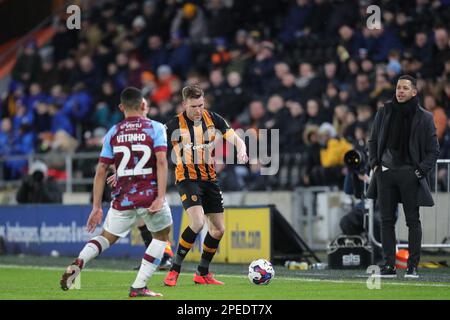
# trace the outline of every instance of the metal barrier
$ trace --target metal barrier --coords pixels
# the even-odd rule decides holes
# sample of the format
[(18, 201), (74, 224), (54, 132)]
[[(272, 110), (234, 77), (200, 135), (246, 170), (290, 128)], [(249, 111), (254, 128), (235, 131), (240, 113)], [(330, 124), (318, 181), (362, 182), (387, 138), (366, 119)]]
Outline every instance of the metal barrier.
[[(92, 185), (95, 172), (95, 167), (99, 157), (100, 151), (96, 152), (90, 152), (68, 153), (64, 154), (50, 153), (40, 154), (18, 155), (4, 157), (0, 157), (0, 189), (9, 188), (18, 188), (21, 183), (21, 179), (5, 181), (4, 166), (4, 162), (15, 161), (27, 161), (27, 166), (29, 167), (33, 161), (40, 160), (46, 163), (51, 168), (55, 167), (51, 163), (58, 163), (57, 167), (60, 167), (66, 174), (66, 179), (57, 181), (58, 184), (65, 187), (65, 192), (73, 192), (75, 186), (87, 186)], [(92, 160), (92, 175), (80, 177), (77, 171), (81, 170), (81, 166), (76, 164), (76, 162), (81, 160)], [(168, 175), (168, 185), (173, 185), (174, 181), (173, 173)], [(173, 164), (169, 161), (169, 172), (173, 172), (172, 168)], [(82, 167), (86, 169), (85, 163)]]
[[(434, 198), (435, 204), (434, 208), (421, 208), (421, 211), (426, 215), (434, 214), (434, 243), (422, 243), (422, 248), (433, 249), (450, 249), (450, 243), (445, 243), (450, 240), (450, 159), (439, 159), (436, 163), (434, 174)], [(376, 246), (381, 248), (382, 244), (375, 239), (374, 234), (374, 204), (372, 199), (366, 199), (366, 209), (368, 213), (368, 233), (371, 243)], [(439, 192), (438, 183), (439, 164), (446, 164), (447, 178), (446, 188), (447, 187), (446, 192)], [(439, 222), (439, 217), (442, 218), (441, 224), (447, 219), (446, 227), (447, 226), (446, 236), (439, 243), (438, 236), (439, 226), (443, 227)], [(403, 244), (397, 243), (397, 249), (402, 248), (408, 248), (408, 244)], [(447, 204), (445, 208), (441, 208), (445, 201)], [(403, 216), (399, 215), (399, 220), (403, 220)], [(425, 238), (425, 233), (422, 237)], [(448, 200), (444, 201), (446, 197)], [(422, 221), (424, 220), (422, 215)], [(396, 228), (397, 231), (400, 228)], [(398, 235), (396, 239), (399, 239)]]
[(315, 227), (317, 223), (323, 219), (318, 213), (317, 203), (318, 195), (322, 193), (329, 193), (338, 191), (338, 187), (322, 186), (315, 186), (311, 187), (299, 187), (294, 190), (293, 209), (293, 220), (294, 227), (302, 236), (305, 235), (305, 240), (308, 246), (314, 250), (325, 250), (327, 244), (319, 243), (316, 240)]
[(55, 153), (20, 155), (4, 157), (0, 157), (0, 188), (11, 187), (18, 187), (22, 180), (14, 180), (4, 181), (4, 162), (9, 161), (15, 161), (26, 160), (29, 167), (33, 161), (41, 160), (48, 164), (50, 162), (55, 162), (64, 163), (64, 170), (67, 175), (67, 179), (58, 181), (58, 183), (64, 185), (66, 192), (73, 192), (73, 185), (89, 185), (93, 183), (93, 177), (88, 177), (74, 178), (73, 162), (77, 160), (85, 160), (89, 159), (96, 160), (99, 156), (99, 152), (84, 152), (80, 153), (56, 154)]

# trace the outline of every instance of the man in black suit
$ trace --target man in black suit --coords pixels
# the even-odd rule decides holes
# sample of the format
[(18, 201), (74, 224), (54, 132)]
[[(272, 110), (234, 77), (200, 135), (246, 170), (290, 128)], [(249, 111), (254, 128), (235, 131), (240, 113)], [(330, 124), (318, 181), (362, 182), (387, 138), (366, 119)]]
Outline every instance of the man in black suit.
[(378, 198), (382, 221), (381, 226), (383, 252), (386, 264), (381, 269), (380, 277), (396, 277), (395, 260), (396, 247), (395, 226), (395, 216), (398, 204), (402, 202), (409, 232), (408, 237), (409, 255), (407, 272), (405, 278), (418, 278), (417, 269), (420, 257), (422, 233), (419, 210), (420, 206), (434, 206), (427, 175), (434, 166), (439, 154), (439, 146), (432, 114), (427, 111), (420, 106), (417, 94), (416, 79), (407, 75), (400, 77), (397, 83), (395, 97), (389, 101), (377, 112), (369, 141), (369, 157), (370, 165), (374, 172), (367, 194), (369, 198)]

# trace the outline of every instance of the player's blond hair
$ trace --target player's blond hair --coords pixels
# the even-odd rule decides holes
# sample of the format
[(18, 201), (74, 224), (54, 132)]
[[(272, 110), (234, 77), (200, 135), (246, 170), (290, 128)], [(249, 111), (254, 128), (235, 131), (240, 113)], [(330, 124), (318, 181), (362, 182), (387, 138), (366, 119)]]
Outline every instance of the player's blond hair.
[(189, 86), (185, 86), (182, 90), (182, 98), (184, 101), (190, 99), (197, 99), (204, 96), (204, 93), (202, 89), (197, 85), (187, 85)]

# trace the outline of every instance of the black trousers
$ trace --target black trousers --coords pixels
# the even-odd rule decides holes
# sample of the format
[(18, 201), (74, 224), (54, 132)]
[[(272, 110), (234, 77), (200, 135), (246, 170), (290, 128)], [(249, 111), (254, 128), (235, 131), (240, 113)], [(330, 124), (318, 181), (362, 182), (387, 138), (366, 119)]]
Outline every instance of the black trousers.
[(386, 264), (393, 266), (395, 265), (396, 243), (395, 229), (396, 215), (396, 211), (398, 207), (398, 203), (402, 202), (405, 215), (406, 223), (408, 227), (408, 247), (409, 253), (408, 266), (417, 266), (420, 260), (420, 256), (422, 233), (419, 210), (419, 206), (417, 206), (417, 196), (419, 188), (419, 182), (414, 172), (414, 168), (406, 169), (390, 169), (383, 171), (378, 167), (379, 172), (377, 182), (377, 188), (379, 205), (381, 217), (381, 240), (383, 249), (383, 253)]

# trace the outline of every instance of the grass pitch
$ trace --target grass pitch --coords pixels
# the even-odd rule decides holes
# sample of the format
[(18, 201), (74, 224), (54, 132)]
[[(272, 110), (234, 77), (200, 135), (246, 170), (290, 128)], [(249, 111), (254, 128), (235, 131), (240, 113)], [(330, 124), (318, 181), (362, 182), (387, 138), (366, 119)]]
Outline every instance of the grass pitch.
[[(217, 278), (225, 282), (225, 286), (209, 286), (195, 285), (192, 280), (195, 265), (186, 266), (179, 279), (178, 285), (173, 288), (162, 285), (165, 272), (157, 272), (150, 281), (148, 286), (151, 290), (163, 293), (163, 298), (142, 298), (154, 300), (286, 300), (338, 299), (349, 300), (408, 299), (441, 299), (450, 300), (450, 275), (448, 270), (432, 271), (424, 271), (419, 281), (404, 280), (401, 273), (396, 280), (382, 280), (380, 289), (369, 290), (366, 285), (367, 277), (362, 270), (340, 273), (330, 270), (322, 270), (315, 272), (290, 271), (282, 266), (275, 266), (276, 277), (268, 286), (255, 286), (246, 279), (246, 265), (224, 266), (216, 266)], [(101, 261), (88, 266), (81, 274), (81, 290), (62, 291), (59, 286), (59, 280), (64, 269), (63, 265), (68, 262), (68, 258), (48, 259), (37, 258), (35, 266), (11, 264), (22, 260), (18, 259), (0, 257), (0, 300), (99, 300), (128, 300), (128, 290), (135, 277), (137, 271), (133, 271), (127, 264)], [(101, 268), (107, 265), (116, 269)], [(135, 261), (127, 263), (133, 265)], [(436, 271), (440, 276), (436, 277)]]

